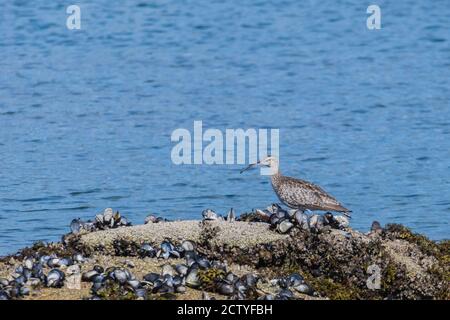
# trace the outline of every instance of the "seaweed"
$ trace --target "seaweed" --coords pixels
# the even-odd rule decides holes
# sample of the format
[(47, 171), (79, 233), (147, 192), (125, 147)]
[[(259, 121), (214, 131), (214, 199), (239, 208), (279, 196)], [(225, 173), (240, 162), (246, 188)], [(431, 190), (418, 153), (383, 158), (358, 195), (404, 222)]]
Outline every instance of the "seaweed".
[(198, 273), (198, 277), (201, 283), (202, 288), (207, 291), (211, 291), (213, 292), (215, 291), (217, 287), (216, 285), (219, 281), (223, 280), (225, 276), (225, 272), (221, 269), (215, 268), (209, 268), (211, 269), (203, 270), (199, 270)]

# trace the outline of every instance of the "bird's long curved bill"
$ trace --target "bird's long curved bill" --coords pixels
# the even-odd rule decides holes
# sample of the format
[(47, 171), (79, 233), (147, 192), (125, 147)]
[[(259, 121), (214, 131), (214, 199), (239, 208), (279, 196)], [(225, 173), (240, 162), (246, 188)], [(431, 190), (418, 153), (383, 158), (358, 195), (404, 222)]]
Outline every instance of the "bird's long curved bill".
[(253, 168), (253, 167), (257, 166), (258, 163), (253, 163), (255, 164), (251, 164), (245, 168), (240, 171), (241, 174), (246, 171)]

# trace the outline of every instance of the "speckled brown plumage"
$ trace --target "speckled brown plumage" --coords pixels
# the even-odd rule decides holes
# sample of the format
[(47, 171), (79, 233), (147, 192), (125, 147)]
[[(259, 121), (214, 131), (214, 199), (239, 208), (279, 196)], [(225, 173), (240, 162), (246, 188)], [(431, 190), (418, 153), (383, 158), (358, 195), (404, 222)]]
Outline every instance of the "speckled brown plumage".
[(343, 212), (351, 212), (347, 208), (343, 207), (335, 198), (328, 194), (320, 187), (310, 182), (299, 179), (283, 176), (278, 172), (271, 176), (271, 180), (273, 188), (281, 202), (291, 208), (304, 210), (306, 209), (314, 211), (317, 210)]

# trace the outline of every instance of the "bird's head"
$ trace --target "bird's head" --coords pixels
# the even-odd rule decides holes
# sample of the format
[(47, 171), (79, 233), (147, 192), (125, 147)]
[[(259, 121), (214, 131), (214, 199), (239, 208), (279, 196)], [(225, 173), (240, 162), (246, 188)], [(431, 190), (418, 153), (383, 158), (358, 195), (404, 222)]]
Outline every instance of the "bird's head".
[(278, 172), (279, 163), (278, 159), (274, 156), (267, 156), (267, 157), (255, 163), (251, 164), (245, 168), (240, 171), (240, 173), (244, 173), (243, 172), (253, 168), (259, 167), (263, 167), (271, 169), (268, 171), (270, 171), (268, 175), (272, 175)]

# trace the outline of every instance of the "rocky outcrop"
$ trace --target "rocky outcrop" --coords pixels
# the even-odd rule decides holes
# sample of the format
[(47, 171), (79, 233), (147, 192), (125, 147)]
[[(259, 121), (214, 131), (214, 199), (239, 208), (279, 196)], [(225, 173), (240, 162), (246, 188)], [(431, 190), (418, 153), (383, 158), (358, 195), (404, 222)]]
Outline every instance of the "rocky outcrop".
[[(109, 266), (129, 258), (137, 266), (138, 274), (144, 278), (146, 272), (154, 272), (164, 264), (165, 259), (186, 259), (187, 266), (199, 265), (195, 280), (199, 282), (187, 291), (182, 298), (201, 297), (194, 292), (208, 291), (212, 294), (218, 294), (217, 298), (239, 298), (243, 295), (220, 295), (220, 290), (234, 290), (232, 286), (249, 278), (260, 279), (244, 290), (250, 294), (245, 298), (271, 298), (358, 299), (450, 299), (450, 241), (436, 242), (414, 233), (402, 225), (388, 225), (384, 228), (374, 228), (370, 233), (362, 233), (345, 226), (329, 224), (319, 229), (307, 229), (292, 225), (287, 233), (281, 235), (278, 220), (276, 226), (252, 218), (247, 221), (179, 221), (154, 223), (66, 235), (61, 243), (37, 246), (22, 250), (17, 256), (4, 258), (0, 266), (0, 277), (16, 268), (26, 257), (48, 255), (54, 253), (61, 256), (79, 254), (102, 261), (109, 261)], [(189, 254), (185, 239), (195, 244), (195, 259)], [(290, 290), (293, 282), (296, 290), (294, 295)], [(241, 270), (246, 270), (251, 276), (243, 274)], [(233, 276), (225, 275), (232, 270)], [(216, 267), (212, 261), (219, 261)], [(103, 293), (103, 298), (109, 297)]]
[(76, 243), (77, 248), (87, 253), (100, 252), (106, 254), (136, 256), (139, 248), (144, 243), (157, 244), (166, 239), (176, 244), (187, 238), (197, 243), (197, 250), (210, 259), (224, 260), (240, 265), (247, 265), (272, 277), (279, 277), (294, 272), (302, 274), (320, 295), (332, 299), (449, 299), (449, 241), (439, 243), (429, 240), (424, 236), (415, 234), (402, 225), (389, 225), (382, 229), (365, 234), (348, 228), (344, 230), (330, 228), (316, 232), (294, 229), (288, 234), (280, 234), (271, 229), (267, 223), (260, 222), (192, 221), (178, 221), (153, 224), (95, 232), (80, 236)]

